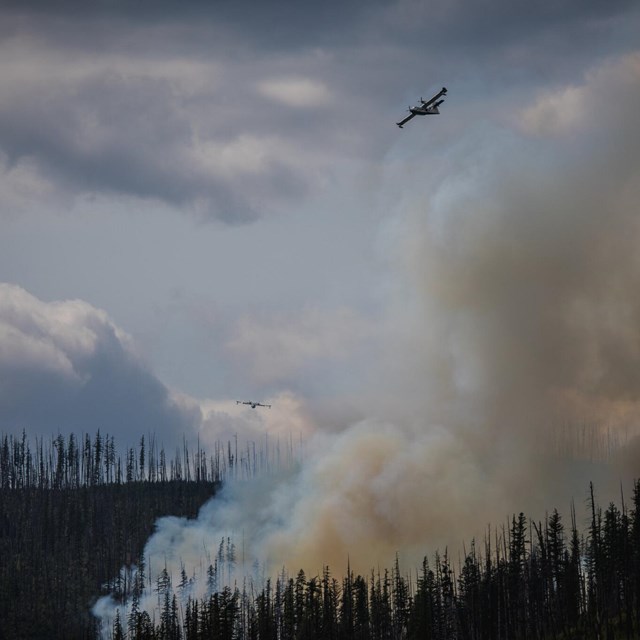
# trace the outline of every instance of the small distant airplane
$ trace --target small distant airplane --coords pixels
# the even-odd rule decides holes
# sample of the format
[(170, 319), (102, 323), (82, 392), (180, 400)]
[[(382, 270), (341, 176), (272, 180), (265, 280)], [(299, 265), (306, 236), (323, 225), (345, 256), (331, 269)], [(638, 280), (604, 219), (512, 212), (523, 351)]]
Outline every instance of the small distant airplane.
[(271, 408), (271, 404), (262, 404), (258, 402), (248, 401), (236, 401), (236, 405), (237, 404), (249, 405), (253, 410), (257, 407), (264, 407)]
[(403, 125), (417, 115), (436, 115), (440, 113), (438, 107), (438, 106), (444, 102), (444, 98), (440, 99), (441, 97), (447, 95), (447, 90), (445, 86), (437, 94), (427, 101), (424, 101), (421, 97), (421, 106), (409, 107), (410, 115), (399, 122), (395, 123), (402, 129)]

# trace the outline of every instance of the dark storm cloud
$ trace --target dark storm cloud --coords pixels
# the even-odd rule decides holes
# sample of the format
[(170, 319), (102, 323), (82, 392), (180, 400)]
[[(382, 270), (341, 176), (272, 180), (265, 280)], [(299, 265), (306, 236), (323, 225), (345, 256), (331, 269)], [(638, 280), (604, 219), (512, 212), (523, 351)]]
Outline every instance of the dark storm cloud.
[(124, 442), (150, 432), (169, 444), (193, 433), (201, 417), (197, 411), (187, 409), (174, 400), (165, 386), (149, 371), (135, 354), (127, 338), (109, 319), (105, 313), (82, 301), (42, 302), (17, 286), (0, 283), (0, 429), (11, 432), (25, 429), (32, 434), (43, 434), (90, 431), (100, 428)]
[[(635, 6), (634, 0), (614, 0), (610, 2), (570, 0), (562, 2), (491, 0), (472, 2), (465, 0), (399, 0), (395, 2), (376, 2), (336, 1), (304, 4), (287, 0), (272, 0), (260, 3), (191, 1), (181, 3), (169, 2), (60, 2), (53, 5), (49, 2), (33, 0), (29, 2), (5, 2), (4, 6), (7, 13), (24, 26), (30, 21), (47, 20), (38, 27), (52, 33), (62, 33), (76, 25), (133, 27), (169, 25), (176, 28), (175, 34), (180, 36), (180, 29), (190, 29), (190, 36), (199, 32), (195, 27), (216, 28), (245, 38), (244, 43), (257, 48), (289, 50), (331, 43), (335, 45), (360, 41), (374, 30), (384, 37), (380, 44), (388, 44), (396, 35), (393, 30), (426, 34), (444, 42), (464, 37), (472, 48), (474, 42), (490, 42), (495, 45), (497, 38), (518, 38), (548, 29), (560, 29), (573, 24), (589, 24), (608, 19)], [(189, 47), (189, 38), (175, 44)], [(198, 46), (206, 47), (204, 39), (197, 39)], [(83, 39), (83, 34), (76, 32), (76, 38)], [(215, 48), (215, 43), (210, 43), (209, 50)]]
[(441, 38), (455, 41), (461, 37), (470, 38), (469, 46), (473, 47), (474, 43), (490, 43), (495, 46), (508, 39), (528, 37), (545, 30), (554, 30), (560, 32), (569, 25), (587, 25), (602, 20), (606, 20), (634, 6), (633, 0), (618, 0), (608, 3), (603, 3), (596, 0), (584, 2), (573, 0), (551, 3), (540, 1), (485, 0), (478, 2), (439, 0), (428, 2), (417, 0), (400, 0), (384, 10), (392, 24), (409, 32), (426, 29), (433, 34), (440, 31)]
[[(453, 81), (485, 64), (485, 77), (527, 77), (529, 67), (548, 74), (570, 62), (548, 64), (563, 57), (568, 40), (582, 51), (596, 50), (611, 21), (634, 5), (621, 0), (609, 3), (564, 2), (557, 6), (546, 3), (469, 2), (321, 3), (264, 2), (250, 7), (234, 2), (145, 3), (4, 3), (0, 16), (0, 157), (5, 156), (4, 179), (10, 181), (15, 170), (28, 166), (30, 180), (42, 182), (72, 196), (98, 194), (157, 200), (203, 217), (237, 224), (267, 215), (322, 189), (348, 160), (374, 161), (387, 151), (394, 132), (380, 127), (405, 93), (429, 77)], [(291, 94), (304, 92), (304, 82), (326, 90), (326, 99), (314, 103)], [(291, 91), (280, 99), (269, 87), (284, 87)], [(3, 210), (13, 206), (6, 195)]]
[[(169, 26), (180, 40), (168, 45), (187, 49), (191, 46), (212, 50), (221, 43), (205, 40), (212, 32), (223, 38), (225, 32), (231, 36), (223, 43), (228, 46), (232, 44), (232, 37), (241, 38), (239, 45), (248, 44), (252, 47), (287, 50), (298, 47), (316, 46), (322, 42), (338, 42), (353, 33), (353, 25), (366, 20), (374, 6), (384, 6), (382, 2), (361, 3), (354, 0), (341, 1), (333, 0), (321, 3), (300, 3), (287, 0), (274, 0), (258, 3), (249, 3), (226, 1), (193, 1), (178, 3), (169, 1), (153, 2), (59, 2), (54, 6), (47, 2), (8, 2), (3, 5), (13, 20), (23, 25), (27, 22), (50, 33), (67, 34), (77, 41), (83, 41), (87, 35), (74, 30), (74, 25), (84, 25), (107, 30), (111, 27), (130, 28), (148, 27), (153, 28)], [(179, 38), (186, 30), (190, 38)]]

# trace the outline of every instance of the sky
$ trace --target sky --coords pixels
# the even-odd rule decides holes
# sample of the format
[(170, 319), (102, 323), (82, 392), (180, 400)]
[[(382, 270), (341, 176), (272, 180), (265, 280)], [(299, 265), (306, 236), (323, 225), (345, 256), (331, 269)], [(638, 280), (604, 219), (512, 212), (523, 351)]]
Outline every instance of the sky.
[[(616, 468), (632, 475), (637, 469), (640, 374), (640, 277), (638, 207), (640, 192), (640, 8), (633, 0), (537, 2), (447, 0), (379, 2), (115, 2), (3, 2), (0, 16), (0, 430), (43, 435), (103, 430), (128, 447), (146, 432), (169, 444), (199, 437), (204, 444), (236, 434), (252, 439), (301, 437), (314, 442), (302, 484), (323, 508), (323, 525), (348, 504), (363, 521), (382, 504), (389, 509), (371, 521), (371, 545), (382, 553), (421, 543), (427, 522), (414, 516), (416, 505), (438, 504), (438, 517), (429, 512), (430, 535), (437, 541), (458, 522), (501, 516), (525, 499), (550, 509), (549, 496), (585, 490), (585, 472), (552, 473), (532, 492), (530, 474), (551, 469), (550, 453), (597, 458), (618, 447)], [(314, 550), (299, 549), (295, 558), (339, 556), (362, 539), (341, 520)], [(402, 130), (395, 126), (410, 106), (444, 87), (449, 91), (438, 117), (413, 118)], [(292, 523), (309, 521), (308, 502), (288, 492)], [(235, 400), (269, 401), (274, 408), (260, 412), (236, 405)], [(470, 509), (469, 494), (481, 486), (488, 500)], [(387, 523), (411, 521), (407, 540)], [(271, 549), (292, 546), (281, 531)]]

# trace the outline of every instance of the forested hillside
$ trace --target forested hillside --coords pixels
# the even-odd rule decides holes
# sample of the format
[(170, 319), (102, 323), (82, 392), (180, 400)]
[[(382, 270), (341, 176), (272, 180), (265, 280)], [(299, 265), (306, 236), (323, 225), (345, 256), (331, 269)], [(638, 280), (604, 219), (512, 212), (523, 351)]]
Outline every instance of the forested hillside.
[(218, 587), (216, 575), (229, 569), (223, 565), (236, 562), (235, 555), (227, 553), (222, 540), (215, 566), (210, 568), (209, 595), (198, 600), (190, 597), (188, 576), (182, 575), (179, 584), (172, 585), (171, 577), (161, 572), (154, 589), (161, 605), (153, 616), (137, 607), (146, 578), (143, 570), (124, 595), (131, 606), (113, 621), (112, 638), (250, 640), (418, 640), (621, 639), (640, 638), (640, 484), (635, 483), (632, 506), (610, 504), (604, 512), (595, 504), (592, 487), (589, 500), (591, 519), (586, 531), (579, 532), (573, 512), (568, 527), (556, 509), (542, 522), (529, 521), (524, 514), (514, 515), (508, 524), (489, 531), (481, 545), (472, 542), (465, 554), (437, 553), (415, 571), (403, 575), (397, 560), (392, 570), (374, 570), (368, 575), (355, 575), (347, 568), (344, 579), (334, 579), (327, 566), (320, 575), (308, 576), (302, 571), (289, 575), (285, 572), (258, 588), (250, 580), (241, 585)]
[(101, 438), (99, 432), (94, 439), (82, 438), (80, 448), (73, 434), (67, 441), (61, 436), (49, 443), (38, 442), (34, 451), (25, 437), (20, 439), (4, 436), (0, 441), (0, 639), (37, 638), (48, 639), (95, 638), (97, 631), (91, 608), (103, 585), (116, 576), (123, 565), (137, 562), (157, 518), (167, 514), (194, 517), (202, 504), (214, 494), (218, 485), (203, 463), (194, 466), (185, 450), (170, 461), (162, 450), (156, 451), (142, 440), (139, 446), (126, 452), (124, 459), (117, 455), (113, 438)]

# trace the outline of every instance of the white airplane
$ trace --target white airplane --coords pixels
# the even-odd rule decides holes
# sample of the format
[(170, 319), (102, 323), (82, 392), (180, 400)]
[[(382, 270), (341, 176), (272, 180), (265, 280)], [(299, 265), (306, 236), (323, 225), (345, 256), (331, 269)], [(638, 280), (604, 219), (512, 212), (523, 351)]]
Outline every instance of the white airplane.
[(421, 97), (421, 106), (409, 107), (410, 116), (409, 115), (401, 121), (396, 123), (402, 129), (403, 125), (417, 115), (436, 115), (440, 113), (438, 107), (438, 106), (444, 102), (444, 98), (440, 99), (441, 97), (446, 95), (448, 90), (444, 87), (439, 92), (429, 100), (425, 102)]
[(271, 408), (271, 404), (262, 404), (258, 402), (248, 401), (236, 401), (236, 405), (237, 404), (249, 405), (253, 410), (257, 407), (264, 407)]

